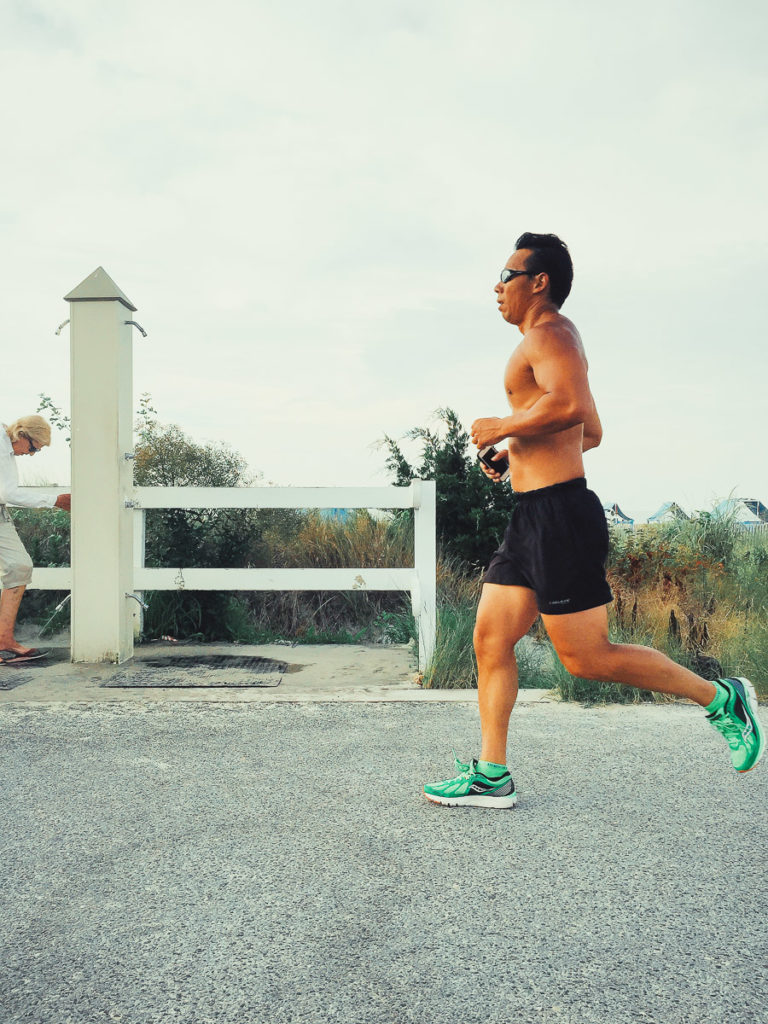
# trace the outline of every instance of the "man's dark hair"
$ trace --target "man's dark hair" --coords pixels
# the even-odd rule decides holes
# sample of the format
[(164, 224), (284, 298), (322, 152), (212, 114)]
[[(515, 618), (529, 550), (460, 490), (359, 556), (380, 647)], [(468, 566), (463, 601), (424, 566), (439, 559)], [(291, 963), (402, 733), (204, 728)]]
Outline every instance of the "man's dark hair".
[(549, 296), (559, 309), (570, 293), (573, 277), (573, 265), (567, 245), (555, 234), (539, 234), (526, 232), (519, 237), (515, 245), (515, 250), (526, 249), (533, 250), (526, 260), (525, 269), (536, 274), (544, 272), (549, 275)]

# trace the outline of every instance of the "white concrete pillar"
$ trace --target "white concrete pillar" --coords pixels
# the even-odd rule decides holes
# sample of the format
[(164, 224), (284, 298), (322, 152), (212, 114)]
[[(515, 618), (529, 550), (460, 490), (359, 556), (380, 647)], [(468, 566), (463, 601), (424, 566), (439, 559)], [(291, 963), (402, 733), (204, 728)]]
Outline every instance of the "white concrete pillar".
[(133, 615), (135, 603), (124, 595), (133, 591), (133, 532), (132, 509), (125, 507), (133, 488), (133, 461), (124, 457), (133, 451), (132, 426), (132, 330), (127, 324), (136, 308), (100, 267), (65, 297), (70, 304), (72, 452), (72, 662), (123, 662), (133, 656)]

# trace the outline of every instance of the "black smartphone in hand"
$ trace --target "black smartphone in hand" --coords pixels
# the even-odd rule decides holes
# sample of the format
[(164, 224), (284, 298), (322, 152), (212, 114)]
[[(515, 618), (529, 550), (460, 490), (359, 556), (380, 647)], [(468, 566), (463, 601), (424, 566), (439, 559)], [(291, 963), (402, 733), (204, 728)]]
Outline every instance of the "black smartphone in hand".
[(509, 477), (509, 464), (508, 455), (504, 452), (503, 457), (495, 461), (494, 458), (498, 453), (498, 449), (493, 446), (488, 446), (478, 451), (477, 458), (481, 462), (490, 470), (501, 474), (501, 481), (506, 481)]

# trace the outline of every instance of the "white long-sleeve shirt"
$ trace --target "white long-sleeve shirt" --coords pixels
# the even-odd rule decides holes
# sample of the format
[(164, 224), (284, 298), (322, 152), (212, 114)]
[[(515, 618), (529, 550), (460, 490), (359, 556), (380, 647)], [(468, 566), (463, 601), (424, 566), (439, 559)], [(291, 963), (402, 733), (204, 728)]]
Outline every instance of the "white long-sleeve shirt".
[(42, 492), (24, 491), (19, 487), (16, 457), (4, 423), (0, 432), (0, 505), (10, 505), (22, 507), (41, 508), (54, 508), (58, 495), (54, 493), (47, 494)]

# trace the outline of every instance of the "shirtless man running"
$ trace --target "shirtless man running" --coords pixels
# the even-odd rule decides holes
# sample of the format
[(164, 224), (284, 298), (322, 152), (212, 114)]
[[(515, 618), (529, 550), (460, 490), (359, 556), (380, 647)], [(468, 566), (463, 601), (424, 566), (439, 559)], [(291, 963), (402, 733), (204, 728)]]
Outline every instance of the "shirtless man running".
[[(480, 448), (507, 440), (510, 478), (517, 499), (508, 529), (485, 574), (474, 634), (482, 740), (481, 756), (466, 764), (456, 760), (457, 777), (423, 787), (427, 798), (439, 804), (509, 808), (516, 804), (515, 786), (508, 769), (506, 748), (509, 720), (517, 695), (517, 668), (513, 649), (539, 615), (565, 668), (575, 676), (622, 683), (690, 699), (706, 709), (708, 722), (727, 738), (734, 770), (745, 773), (757, 764), (766, 742), (758, 717), (755, 691), (747, 679), (735, 678), (706, 681), (659, 652), (643, 646), (610, 643), (606, 605), (613, 599), (604, 571), (609, 546), (607, 525), (600, 500), (586, 485), (582, 453), (601, 444), (602, 428), (588, 381), (586, 355), (576, 326), (559, 312), (572, 287), (573, 269), (567, 246), (556, 236), (525, 233), (519, 238), (495, 288), (500, 315), (518, 328), (524, 337), (506, 365), (505, 384), (512, 413), (505, 418), (489, 417), (474, 420), (471, 441)], [(500, 481), (500, 473), (483, 469), (492, 480)]]

